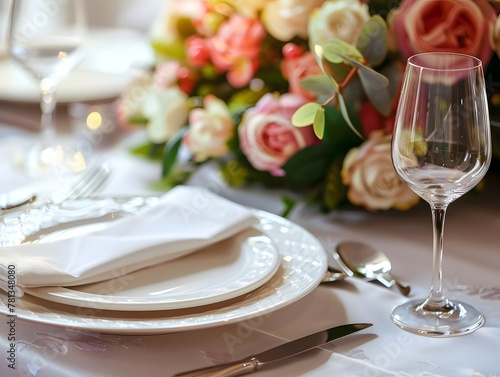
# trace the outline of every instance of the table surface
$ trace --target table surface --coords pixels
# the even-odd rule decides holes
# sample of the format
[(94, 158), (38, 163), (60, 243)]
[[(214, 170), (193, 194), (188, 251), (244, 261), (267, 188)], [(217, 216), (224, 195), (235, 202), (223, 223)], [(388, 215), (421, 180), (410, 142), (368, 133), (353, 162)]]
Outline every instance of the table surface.
[[(15, 326), (17, 345), (16, 370), (10, 370), (4, 356), (0, 362), (0, 376), (29, 376), (46, 377), (69, 376), (169, 376), (181, 371), (236, 359), (324, 328), (348, 322), (372, 322), (371, 328), (334, 342), (334, 346), (310, 351), (258, 371), (255, 376), (489, 376), (500, 376), (499, 348), (500, 344), (500, 260), (499, 239), (500, 223), (498, 190), (500, 178), (497, 172), (491, 171), (486, 179), (483, 193), (471, 192), (450, 206), (446, 224), (444, 264), (444, 286), (450, 298), (465, 301), (478, 307), (486, 315), (486, 324), (476, 332), (465, 336), (448, 338), (428, 338), (407, 333), (391, 323), (390, 312), (393, 307), (408, 300), (396, 290), (352, 278), (335, 284), (319, 286), (304, 298), (276, 311), (234, 324), (161, 335), (111, 335), (38, 324), (17, 319)], [(409, 211), (366, 212), (358, 209), (338, 210), (324, 215), (311, 206), (299, 206), (289, 219), (307, 229), (322, 241), (327, 251), (343, 240), (363, 240), (385, 252), (391, 258), (394, 275), (412, 285), (411, 298), (425, 297), (428, 292), (431, 278), (431, 220), (429, 206), (423, 202)], [(151, 185), (159, 176), (161, 168), (155, 163), (130, 156), (128, 149), (143, 139), (142, 134), (131, 134), (123, 137), (118, 129), (119, 141), (97, 148), (113, 169), (112, 177), (101, 195), (152, 194)], [(260, 189), (235, 189), (226, 186), (214, 169), (209, 166), (200, 171), (190, 184), (206, 187), (241, 204), (276, 213), (281, 212), (280, 191)], [(16, 170), (12, 163), (12, 156), (37, 135), (3, 124), (0, 128), (0, 193), (28, 183), (30, 179)], [(5, 355), (9, 349), (7, 317), (2, 314), (0, 324), (0, 349)]]

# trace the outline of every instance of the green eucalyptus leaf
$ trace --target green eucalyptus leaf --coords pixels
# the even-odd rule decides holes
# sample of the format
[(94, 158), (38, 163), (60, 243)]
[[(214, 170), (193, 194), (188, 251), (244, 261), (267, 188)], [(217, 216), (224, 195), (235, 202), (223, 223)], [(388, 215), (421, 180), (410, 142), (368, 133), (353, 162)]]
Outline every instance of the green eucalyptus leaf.
[(365, 92), (370, 101), (380, 113), (386, 116), (390, 114), (392, 98), (388, 90), (389, 82), (386, 77), (374, 71), (367, 67), (359, 70), (358, 73), (361, 82)]
[(323, 47), (319, 45), (315, 45), (314, 51), (316, 60), (322, 71), (331, 83), (333, 85), (335, 92), (339, 92), (340, 88), (339, 89), (339, 85), (335, 79), (331, 74), (325, 67), (323, 63)]
[(352, 67), (346, 64), (335, 64), (326, 60), (324, 61), (325, 67), (325, 68), (335, 80), (336, 82), (340, 83), (344, 82), (347, 76), (348, 76), (352, 69)]
[(303, 105), (297, 109), (293, 115), (291, 120), (293, 125), (297, 127), (302, 127), (309, 126), (314, 123), (315, 118), (318, 111), (322, 111), (322, 108), (320, 104), (314, 102), (310, 102)]
[(317, 111), (315, 115), (313, 123), (313, 127), (315, 134), (320, 140), (323, 138), (325, 127), (325, 114), (324, 110), (321, 106)]
[(386, 58), (388, 51), (388, 33), (387, 26), (382, 17), (378, 15), (374, 15), (370, 19), (364, 26), (357, 42), (357, 48), (367, 61), (370, 66), (375, 67), (381, 64)]
[(331, 81), (327, 79), (324, 75), (318, 75), (316, 76), (312, 76), (305, 79), (300, 82), (301, 86), (307, 90), (317, 95), (318, 99), (317, 99), (320, 103), (324, 102), (331, 97), (332, 93), (332, 86)]
[(171, 172), (176, 163), (177, 159), (178, 152), (184, 136), (187, 133), (188, 127), (183, 127), (169, 140), (165, 146), (162, 163), (162, 177), (167, 177)]
[(344, 118), (344, 119), (350, 128), (360, 139), (364, 139), (364, 138), (361, 134), (356, 128), (353, 124), (350, 118), (348, 110), (344, 99), (342, 95), (338, 95), (338, 102), (340, 110)]
[(342, 40), (335, 38), (326, 44), (323, 49), (323, 57), (328, 61), (335, 63), (340, 64), (346, 60), (345, 57), (362, 62), (364, 61), (364, 57), (357, 48)]
[(388, 91), (389, 81), (386, 77), (373, 69), (347, 56), (342, 57), (353, 66), (358, 67), (358, 75), (364, 90), (369, 99), (380, 113), (387, 116), (390, 112), (392, 99)]

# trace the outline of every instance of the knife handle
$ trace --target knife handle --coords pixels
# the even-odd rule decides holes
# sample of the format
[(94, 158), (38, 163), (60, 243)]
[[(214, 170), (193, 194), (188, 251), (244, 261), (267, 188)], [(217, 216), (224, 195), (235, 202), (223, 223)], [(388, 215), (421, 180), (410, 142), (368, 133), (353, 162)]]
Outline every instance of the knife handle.
[(226, 366), (222, 365), (198, 369), (189, 371), (184, 373), (177, 374), (173, 377), (200, 377), (204, 376), (211, 377), (231, 377), (238, 376), (250, 373), (255, 371), (259, 368), (259, 363), (257, 359), (249, 359), (251, 360), (242, 361), (235, 364), (230, 364)]

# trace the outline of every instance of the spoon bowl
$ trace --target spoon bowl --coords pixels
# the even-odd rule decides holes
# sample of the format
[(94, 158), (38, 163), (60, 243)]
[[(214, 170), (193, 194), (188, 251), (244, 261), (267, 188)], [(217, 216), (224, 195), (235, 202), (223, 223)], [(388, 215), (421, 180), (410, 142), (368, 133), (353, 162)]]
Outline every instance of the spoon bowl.
[(339, 265), (349, 274), (350, 273), (355, 276), (367, 280), (377, 280), (385, 286), (390, 288), (395, 284), (402, 294), (406, 296), (410, 293), (410, 286), (396, 280), (390, 273), (392, 267), (390, 261), (387, 256), (383, 253), (366, 244), (354, 241), (347, 241), (339, 244), (336, 249), (334, 256)]

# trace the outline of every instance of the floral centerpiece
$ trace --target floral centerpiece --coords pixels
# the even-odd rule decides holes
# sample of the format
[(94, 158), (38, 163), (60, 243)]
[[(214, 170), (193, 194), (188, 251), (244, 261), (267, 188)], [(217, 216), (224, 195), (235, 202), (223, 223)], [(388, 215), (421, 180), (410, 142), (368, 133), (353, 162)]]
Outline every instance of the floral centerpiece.
[(496, 2), (484, 0), (371, 0), (184, 0), (166, 2), (164, 11), (151, 26), (151, 39), (158, 61), (150, 74), (137, 80), (122, 96), (120, 110), (121, 122), (145, 126), (148, 135), (147, 144), (136, 147), (133, 152), (161, 159), (163, 166), (163, 183), (169, 186), (185, 182), (198, 166), (210, 160), (218, 162), (223, 177), (232, 185), (256, 184), (289, 189), (318, 200), (325, 212), (346, 204), (361, 206), (369, 210), (410, 209), (420, 199), (399, 180), (391, 164), (390, 142), (406, 59), (415, 53), (431, 51), (451, 51), (477, 56), (487, 68), (487, 79), (492, 106), (496, 103), (495, 73), (499, 68), (496, 52), (500, 52), (500, 21), (497, 16)]

